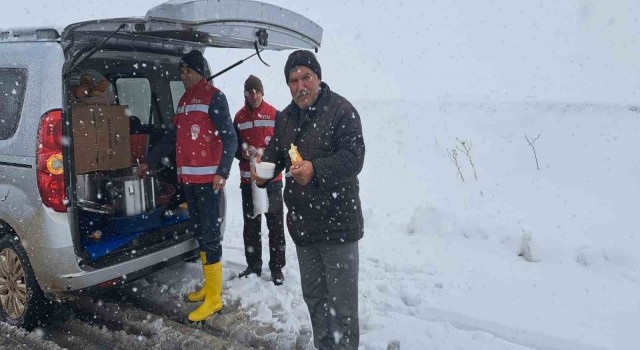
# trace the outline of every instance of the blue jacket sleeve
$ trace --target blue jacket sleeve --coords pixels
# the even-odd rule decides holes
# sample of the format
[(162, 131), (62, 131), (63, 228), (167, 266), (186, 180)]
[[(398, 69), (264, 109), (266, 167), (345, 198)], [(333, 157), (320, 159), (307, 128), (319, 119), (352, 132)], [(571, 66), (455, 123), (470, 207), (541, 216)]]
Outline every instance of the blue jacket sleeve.
[(232, 164), (238, 145), (237, 137), (233, 123), (230, 115), (228, 103), (225, 95), (220, 91), (213, 95), (213, 97), (209, 107), (209, 114), (213, 121), (223, 145), (222, 157), (216, 174), (228, 179)]

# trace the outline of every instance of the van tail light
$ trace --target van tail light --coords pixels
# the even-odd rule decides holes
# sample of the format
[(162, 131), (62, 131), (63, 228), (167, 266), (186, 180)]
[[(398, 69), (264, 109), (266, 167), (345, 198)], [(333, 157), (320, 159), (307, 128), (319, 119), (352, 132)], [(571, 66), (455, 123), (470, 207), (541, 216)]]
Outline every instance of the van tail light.
[(41, 118), (37, 138), (36, 162), (37, 166), (37, 183), (40, 196), (44, 205), (49, 207), (58, 212), (67, 212), (64, 184), (62, 132), (62, 112), (59, 108), (46, 112)]

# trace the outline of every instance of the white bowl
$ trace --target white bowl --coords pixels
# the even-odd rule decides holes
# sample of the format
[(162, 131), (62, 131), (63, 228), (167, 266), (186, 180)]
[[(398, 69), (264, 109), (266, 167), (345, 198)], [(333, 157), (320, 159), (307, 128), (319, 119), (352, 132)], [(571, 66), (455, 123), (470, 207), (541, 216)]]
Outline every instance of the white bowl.
[(256, 163), (255, 166), (256, 172), (258, 176), (259, 177), (263, 179), (269, 179), (273, 178), (275, 169), (275, 163), (267, 162), (259, 162), (261, 163)]

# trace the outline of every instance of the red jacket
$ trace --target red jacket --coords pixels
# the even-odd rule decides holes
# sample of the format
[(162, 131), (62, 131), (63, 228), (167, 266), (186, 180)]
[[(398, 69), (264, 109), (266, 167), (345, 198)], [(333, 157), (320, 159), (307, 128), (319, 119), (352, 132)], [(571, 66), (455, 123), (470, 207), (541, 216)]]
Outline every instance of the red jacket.
[[(238, 133), (238, 142), (240, 148), (244, 142), (249, 146), (265, 149), (274, 134), (276, 116), (278, 112), (276, 109), (263, 100), (259, 108), (255, 109), (250, 108), (247, 104), (236, 113), (234, 120), (234, 125)], [(240, 160), (239, 165), (242, 184), (251, 184), (250, 166), (250, 162), (240, 156)], [(278, 174), (273, 181), (282, 181), (282, 175)]]
[(208, 83), (207, 79), (203, 79), (194, 86), (185, 92), (178, 104), (178, 109), (173, 121), (176, 126), (176, 159), (179, 181), (186, 183), (212, 183), (222, 156), (223, 145), (212, 119), (208, 112), (214, 94), (219, 90)]

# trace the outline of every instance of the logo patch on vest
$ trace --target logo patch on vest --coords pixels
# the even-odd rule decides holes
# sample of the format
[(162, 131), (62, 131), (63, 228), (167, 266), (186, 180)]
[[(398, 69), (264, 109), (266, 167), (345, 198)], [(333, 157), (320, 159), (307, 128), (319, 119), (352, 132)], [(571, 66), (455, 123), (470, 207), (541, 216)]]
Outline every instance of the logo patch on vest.
[(263, 119), (270, 119), (270, 116), (268, 114), (264, 114), (258, 113), (257, 116), (258, 114), (258, 118)]
[(271, 140), (271, 136), (266, 136), (265, 139), (265, 144), (268, 145)]
[(196, 124), (193, 124), (191, 127), (191, 137), (194, 141), (197, 139), (200, 132), (200, 126)]

